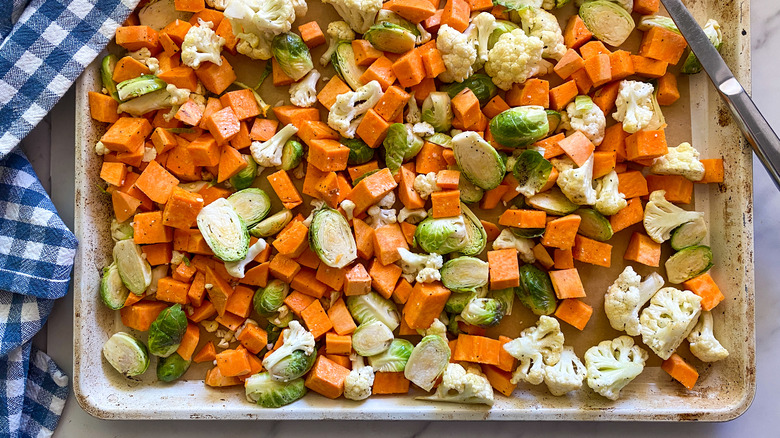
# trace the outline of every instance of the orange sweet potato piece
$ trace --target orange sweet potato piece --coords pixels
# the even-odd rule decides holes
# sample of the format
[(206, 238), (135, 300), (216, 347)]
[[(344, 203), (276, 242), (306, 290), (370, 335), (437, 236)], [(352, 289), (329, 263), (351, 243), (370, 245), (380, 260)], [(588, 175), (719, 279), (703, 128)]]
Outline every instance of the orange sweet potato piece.
[(619, 192), (625, 195), (625, 199), (645, 196), (649, 194), (647, 181), (640, 171), (629, 171), (628, 172), (618, 173), (619, 182), (618, 187)]
[(461, 214), (460, 203), (460, 190), (443, 190), (431, 194), (432, 206), (432, 216), (436, 218), (453, 217)]
[(120, 117), (105, 133), (100, 140), (107, 149), (117, 152), (133, 152), (143, 148), (144, 142), (146, 138), (152, 131), (152, 126), (145, 118)]
[(677, 84), (677, 77), (672, 73), (667, 73), (659, 79), (657, 85), (658, 94), (657, 98), (659, 105), (666, 106), (674, 104), (680, 97), (680, 93)]
[(251, 90), (247, 89), (243, 89), (225, 93), (220, 97), (220, 101), (223, 107), (230, 107), (238, 119), (239, 120), (245, 120), (249, 118), (255, 117), (261, 114), (261, 110)]
[(629, 242), (624, 255), (624, 260), (634, 261), (652, 267), (658, 267), (660, 263), (661, 253), (661, 245), (651, 239), (645, 234), (634, 232)]
[(283, 170), (280, 170), (268, 176), (268, 180), (277, 195), (282, 202), (285, 208), (290, 209), (294, 208), (302, 203), (303, 201), (298, 191), (293, 184), (287, 172)]
[(591, 317), (594, 309), (589, 305), (578, 299), (564, 299), (558, 306), (555, 312), (555, 316), (559, 319), (582, 331)]
[(345, 275), (344, 292), (346, 296), (359, 295), (368, 294), (371, 290), (371, 283), (372, 279), (364, 267), (361, 263), (357, 263), (352, 268), (347, 271)]
[(566, 107), (579, 93), (576, 82), (571, 80), (550, 90), (549, 93), (550, 108), (557, 111), (560, 111)]
[(555, 73), (562, 79), (566, 80), (575, 72), (585, 67), (585, 64), (583, 59), (575, 50), (570, 48), (558, 62), (554, 68)]
[(573, 247), (575, 242), (575, 237), (581, 221), (580, 216), (573, 214), (555, 219), (547, 223), (545, 232), (542, 237), (541, 243), (545, 246), (561, 249), (567, 249)]
[(358, 216), (364, 212), (372, 205), (376, 203), (389, 192), (398, 186), (389, 169), (385, 168), (365, 178), (364, 178), (357, 184), (346, 198), (355, 203), (354, 215)]
[(419, 23), (435, 14), (436, 8), (429, 0), (389, 0), (383, 5), (383, 9), (388, 9), (394, 12), (415, 24)]
[(683, 282), (684, 287), (702, 298), (701, 303), (702, 308), (704, 311), (708, 311), (712, 309), (720, 302), (725, 299), (725, 297), (708, 272)]
[(643, 56), (633, 55), (632, 53), (631, 58), (635, 73), (637, 76), (649, 78), (660, 78), (666, 73), (668, 66), (667, 62), (648, 58)]
[(327, 109), (329, 110), (335, 102), (338, 95), (352, 91), (350, 87), (337, 76), (333, 76), (320, 91), (317, 96), (317, 100)]
[(573, 257), (574, 259), (582, 262), (605, 267), (611, 267), (611, 255), (612, 245), (603, 242), (599, 242), (579, 235), (575, 236), (575, 243), (572, 249)]
[(343, 392), (344, 386), (344, 381), (349, 373), (349, 369), (336, 363), (322, 355), (317, 357), (314, 365), (305, 380), (305, 386), (310, 389), (326, 397), (333, 399), (340, 397)]
[(654, 26), (648, 31), (644, 33), (638, 55), (665, 62), (672, 65), (677, 64), (682, 56), (687, 46), (687, 43), (683, 36), (677, 33), (662, 27)]
[(689, 390), (693, 389), (699, 376), (698, 372), (689, 364), (677, 354), (675, 353), (667, 359), (662, 362), (661, 368), (668, 373), (671, 377), (679, 382)]
[(665, 190), (665, 197), (669, 202), (687, 204), (691, 203), (693, 194), (693, 182), (682, 176), (676, 175), (648, 175), (646, 179), (649, 193), (658, 190)]
[(391, 223), (374, 230), (373, 243), (374, 254), (381, 263), (385, 265), (393, 263), (401, 258), (398, 252), (399, 248), (409, 249), (406, 239), (400, 227), (397, 223)]
[(403, 318), (409, 328), (416, 329), (426, 329), (430, 326), (434, 319), (438, 317), (443, 310), (447, 300), (452, 293), (440, 283), (436, 282), (426, 283), (417, 282), (415, 285), (403, 309)]
[(196, 363), (211, 362), (216, 359), (216, 350), (213, 341), (209, 341), (192, 357), (192, 361)]
[(502, 289), (511, 287), (515, 287), (519, 285), (519, 268), (517, 251), (513, 249), (504, 249), (498, 250), (488, 251), (487, 256), (489, 268), (490, 289)]
[(403, 372), (377, 372), (375, 375), (374, 383), (372, 387), (372, 394), (376, 394), (380, 395), (387, 394), (407, 394), (410, 386), (410, 381), (406, 379)]
[(386, 121), (393, 121), (402, 113), (410, 98), (410, 95), (401, 88), (397, 86), (390, 86), (374, 107), (375, 112)]
[(576, 298), (585, 297), (586, 294), (579, 275), (576, 268), (553, 271), (548, 272), (557, 297), (560, 299)]
[(594, 86), (598, 87), (612, 80), (610, 56), (606, 54), (599, 54), (586, 59), (585, 60), (585, 69)]
[(705, 173), (703, 178), (697, 183), (722, 183), (724, 180), (724, 172), (723, 159), (704, 159), (700, 160), (705, 168)]
[(356, 131), (356, 133), (370, 148), (376, 148), (380, 146), (384, 140), (391, 123), (389, 123), (383, 118), (373, 109), (369, 109), (360, 122)]
[(390, 298), (394, 291), (397, 283), (402, 274), (402, 270), (398, 265), (391, 263), (384, 265), (377, 259), (374, 259), (370, 267), (369, 271), (372, 287), (381, 295), (385, 298)]
[(591, 39), (593, 35), (589, 30), (582, 19), (576, 13), (569, 18), (563, 34), (564, 38), (564, 43), (568, 48), (577, 49)]
[(214, 94), (218, 95), (225, 91), (237, 78), (237, 77), (231, 65), (224, 56), (221, 56), (221, 66), (210, 62), (203, 62), (195, 72), (198, 78), (203, 84), (206, 89)]
[[(328, 310), (327, 313), (334, 330), (338, 335), (343, 336), (351, 334), (356, 328), (355, 323), (343, 299), (339, 298), (336, 302), (334, 302)], [(344, 353), (348, 355), (351, 349), (347, 349), (348, 350)], [(328, 351), (329, 354), (339, 354), (337, 353), (332, 353)]]
[(311, 21), (298, 26), (298, 30), (304, 42), (310, 49), (326, 43), (326, 39), (319, 25), (316, 21)]
[(382, 56), (370, 65), (359, 79), (361, 83), (366, 84), (374, 80), (375, 80), (379, 83), (383, 90), (387, 90), (396, 80), (395, 74), (393, 73), (392, 66), (393, 62), (386, 56)]
[(292, 105), (282, 106), (274, 107), (273, 110), (274, 114), (280, 123), (284, 125), (291, 124), (300, 130), (301, 125), (306, 121), (320, 121), (320, 116), (318, 108), (303, 108)]
[(307, 329), (311, 332), (315, 339), (318, 339), (327, 332), (331, 330), (333, 326), (322, 306), (319, 300), (315, 300), (301, 312), (301, 317), (306, 325)]
[(119, 115), (117, 113), (118, 102), (109, 96), (99, 93), (90, 91), (88, 94), (88, 98), (90, 110), (90, 114), (93, 119), (100, 122), (113, 123), (119, 119)]
[(442, 14), (441, 25), (446, 24), (460, 32), (464, 32), (469, 24), (469, 19), (471, 10), (469, 4), (466, 0), (447, 0)]
[(625, 139), (626, 145), (626, 158), (631, 161), (653, 159), (666, 154), (668, 149), (664, 130), (645, 130), (630, 135)]
[(457, 340), (456, 346), (452, 354), (452, 360), (460, 362), (461, 361), (483, 364), (498, 365), (500, 361), (500, 351), (503, 350), (501, 341), (481, 336), (474, 336), (466, 334), (459, 334)]
[(267, 332), (256, 324), (246, 324), (237, 337), (237, 339), (247, 350), (253, 354), (257, 354), (264, 349), (265, 349), (268, 343), (268, 339)]
[(426, 141), (415, 159), (415, 168), (418, 173), (426, 174), (432, 172), (436, 173), (436, 172), (447, 169), (448, 165), (444, 157), (444, 148), (431, 142)]
[(134, 242), (138, 244), (149, 244), (171, 242), (173, 238), (173, 229), (165, 226), (163, 223), (161, 210), (152, 212), (138, 213), (134, 216), (133, 222), (134, 236)]
[(126, 306), (119, 310), (123, 325), (129, 328), (141, 331), (148, 331), (152, 323), (163, 310), (168, 307), (168, 304), (160, 301), (148, 301), (144, 300), (130, 306)]

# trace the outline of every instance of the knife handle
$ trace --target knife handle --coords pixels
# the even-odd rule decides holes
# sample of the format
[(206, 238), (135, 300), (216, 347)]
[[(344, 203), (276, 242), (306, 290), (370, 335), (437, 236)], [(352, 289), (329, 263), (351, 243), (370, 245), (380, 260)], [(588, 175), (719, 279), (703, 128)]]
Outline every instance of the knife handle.
[(758, 109), (752, 99), (736, 79), (732, 78), (717, 86), (718, 91), (726, 102), (730, 109), (735, 121), (748, 141), (754, 151), (772, 178), (776, 186), (780, 189), (780, 139)]

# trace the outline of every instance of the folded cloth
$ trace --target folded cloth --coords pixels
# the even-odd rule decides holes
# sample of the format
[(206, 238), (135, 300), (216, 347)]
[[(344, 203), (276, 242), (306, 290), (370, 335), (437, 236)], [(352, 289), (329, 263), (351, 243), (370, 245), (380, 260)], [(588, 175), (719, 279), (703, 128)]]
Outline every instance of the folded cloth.
[(103, 49), (136, 5), (139, 0), (0, 0), (0, 437), (43, 437), (51, 435), (59, 420), (68, 392), (68, 379), (50, 358), (32, 346), (30, 340), (44, 324), (55, 300), (67, 292), (77, 241), (60, 218), (27, 159), (16, 147), (65, 93), (75, 80)]

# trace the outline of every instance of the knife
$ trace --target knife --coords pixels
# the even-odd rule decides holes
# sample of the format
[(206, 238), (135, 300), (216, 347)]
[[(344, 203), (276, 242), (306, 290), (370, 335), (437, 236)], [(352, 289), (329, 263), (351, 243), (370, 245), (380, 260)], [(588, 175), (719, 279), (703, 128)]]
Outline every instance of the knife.
[(666, 9), (714, 85), (718, 92), (727, 104), (736, 123), (773, 180), (778, 189), (780, 189), (780, 139), (760, 112), (751, 98), (734, 76), (716, 49), (681, 0), (661, 0)]

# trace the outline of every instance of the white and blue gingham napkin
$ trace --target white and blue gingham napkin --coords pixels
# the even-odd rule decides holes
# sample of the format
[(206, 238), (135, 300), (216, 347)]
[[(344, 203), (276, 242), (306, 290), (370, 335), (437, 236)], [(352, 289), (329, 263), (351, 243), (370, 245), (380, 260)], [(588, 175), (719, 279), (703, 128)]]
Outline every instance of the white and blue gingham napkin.
[(75, 80), (102, 50), (139, 0), (0, 0), (0, 437), (50, 437), (58, 422), (68, 394), (68, 379), (48, 356), (31, 345), (31, 339), (43, 326), (55, 300), (67, 292), (77, 241), (58, 216), (54, 206), (38, 180), (28, 160), (16, 147), (21, 141), (67, 91)]

